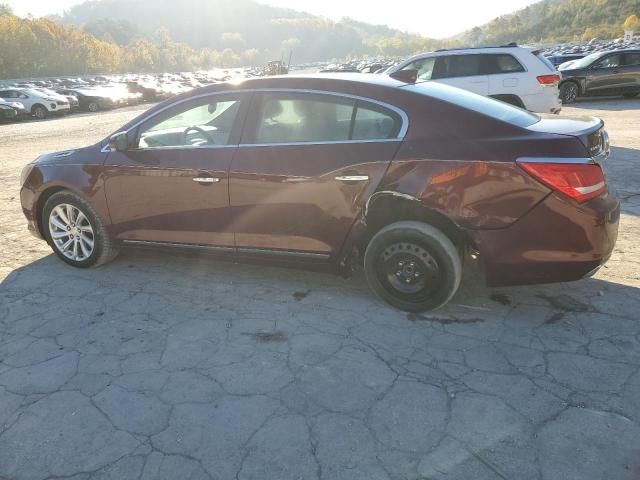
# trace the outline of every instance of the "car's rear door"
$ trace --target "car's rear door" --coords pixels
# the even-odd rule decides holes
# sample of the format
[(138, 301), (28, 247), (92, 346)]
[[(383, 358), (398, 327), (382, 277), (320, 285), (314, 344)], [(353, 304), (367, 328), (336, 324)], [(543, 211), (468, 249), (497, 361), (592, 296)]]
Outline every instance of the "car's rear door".
[(366, 200), (379, 184), (406, 131), (406, 115), (394, 107), (359, 98), (323, 92), (272, 91), (255, 94), (240, 146), (233, 160), (229, 180), (231, 215), (238, 251), (275, 250), (281, 253), (310, 254), (320, 258), (337, 253)]
[(115, 236), (121, 240), (201, 245), (234, 248), (233, 231), (228, 228), (228, 173), (240, 136), (241, 127), (250, 96), (247, 92), (204, 96), (188, 100), (156, 115), (130, 131), (132, 143), (128, 151), (110, 151), (105, 163), (105, 188)]
[(489, 83), (488, 76), (484, 73), (483, 54), (453, 54), (438, 56), (433, 70), (432, 79), (452, 86), (460, 88), (485, 96), (489, 95)]
[[(524, 85), (525, 77), (521, 74), (526, 71), (523, 66), (513, 55), (506, 53), (499, 53), (497, 54), (487, 54), (483, 55), (483, 70), (488, 76), (488, 92), (492, 95), (515, 95), (520, 97), (522, 91), (530, 90), (531, 85)], [(538, 87), (537, 81), (533, 80)], [(530, 83), (532, 79), (528, 79)]]
[(628, 52), (624, 55), (622, 68), (621, 69), (625, 79), (624, 91), (630, 93), (635, 93), (640, 92), (640, 52)]

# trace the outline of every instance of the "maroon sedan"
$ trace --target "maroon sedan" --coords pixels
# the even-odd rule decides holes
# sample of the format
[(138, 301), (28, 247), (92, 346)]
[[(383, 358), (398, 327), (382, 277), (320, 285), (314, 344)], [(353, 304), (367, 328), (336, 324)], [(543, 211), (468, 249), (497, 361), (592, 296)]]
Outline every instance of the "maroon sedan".
[(97, 266), (111, 260), (125, 244), (180, 247), (241, 256), (267, 256), (285, 261), (292, 259), (331, 264), (347, 270), (362, 262), (370, 287), (388, 303), (410, 312), (437, 308), (451, 299), (459, 286), (464, 257), (478, 257), (489, 286), (512, 285), (576, 280), (592, 274), (608, 259), (616, 242), (620, 203), (608, 189), (600, 163), (609, 155), (608, 138), (600, 119), (542, 118), (500, 102), (433, 82), (412, 84), (381, 76), (357, 75), (290, 76), (247, 80), (238, 84), (218, 84), (193, 91), (155, 106), (97, 145), (45, 155), (25, 167), (22, 176), (21, 202), (32, 233), (46, 240), (63, 261), (77, 267)]

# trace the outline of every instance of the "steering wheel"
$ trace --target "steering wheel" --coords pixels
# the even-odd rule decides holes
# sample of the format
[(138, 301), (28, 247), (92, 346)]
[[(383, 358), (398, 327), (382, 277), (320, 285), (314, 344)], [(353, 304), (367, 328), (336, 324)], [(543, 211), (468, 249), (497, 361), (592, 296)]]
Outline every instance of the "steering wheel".
[(189, 132), (194, 131), (201, 133), (204, 137), (204, 141), (210, 144), (215, 144), (214, 139), (210, 136), (208, 132), (198, 126), (188, 126), (183, 133), (183, 142), (185, 145), (190, 144), (195, 145), (189, 141), (188, 143), (188, 138)]

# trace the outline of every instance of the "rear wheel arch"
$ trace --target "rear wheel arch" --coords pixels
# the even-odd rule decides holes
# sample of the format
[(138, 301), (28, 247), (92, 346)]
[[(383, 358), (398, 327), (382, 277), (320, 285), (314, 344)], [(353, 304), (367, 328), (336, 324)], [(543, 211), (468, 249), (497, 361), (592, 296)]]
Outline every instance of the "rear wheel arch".
[(516, 106), (521, 108), (526, 109), (525, 105), (519, 96), (512, 94), (497, 94), (495, 95), (491, 95), (491, 98)]
[(433, 226), (442, 232), (462, 251), (468, 246), (475, 248), (473, 240), (457, 224), (444, 214), (426, 206), (418, 199), (410, 195), (393, 192), (378, 192), (370, 197), (363, 212), (363, 222), (367, 228), (361, 240), (361, 251), (363, 251), (367, 244), (376, 233), (388, 225), (401, 221), (417, 221)]

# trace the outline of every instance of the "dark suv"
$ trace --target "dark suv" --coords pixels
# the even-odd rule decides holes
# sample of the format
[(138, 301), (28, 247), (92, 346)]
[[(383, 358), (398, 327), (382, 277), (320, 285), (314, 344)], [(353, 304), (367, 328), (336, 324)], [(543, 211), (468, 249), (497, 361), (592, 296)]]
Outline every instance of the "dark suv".
[(362, 265), (372, 290), (396, 307), (414, 312), (434, 308), (449, 302), (459, 286), (464, 258), (478, 257), (489, 285), (508, 285), (575, 280), (593, 273), (607, 260), (615, 245), (620, 203), (608, 189), (600, 163), (609, 155), (608, 138), (600, 119), (541, 118), (517, 107), (435, 82), (407, 84), (382, 75), (338, 74), (317, 76), (283, 76), (212, 85), (175, 97), (150, 109), (96, 145), (45, 155), (23, 169), (21, 201), (31, 232), (45, 239), (64, 262), (77, 267), (97, 266), (114, 258), (121, 246), (134, 245), (180, 248), (243, 257), (268, 257), (284, 262), (299, 261), (332, 265), (347, 271), (354, 265)]
[(560, 88), (560, 96), (564, 104), (571, 103), (581, 96), (622, 95), (626, 97), (634, 97), (640, 94), (640, 50), (619, 50), (615, 51), (598, 52), (578, 60), (565, 69), (561, 69), (562, 77)]

